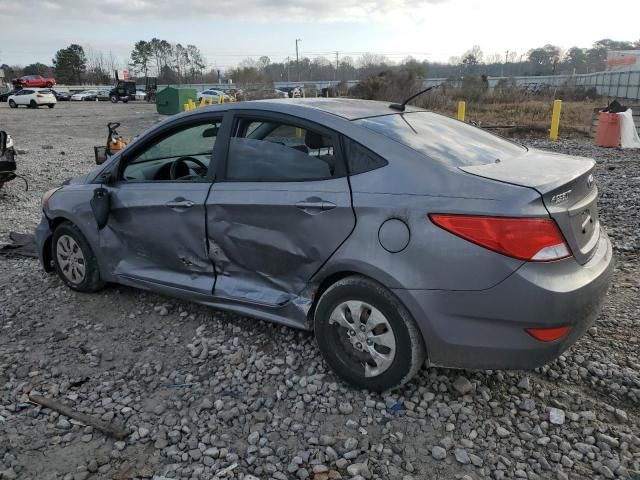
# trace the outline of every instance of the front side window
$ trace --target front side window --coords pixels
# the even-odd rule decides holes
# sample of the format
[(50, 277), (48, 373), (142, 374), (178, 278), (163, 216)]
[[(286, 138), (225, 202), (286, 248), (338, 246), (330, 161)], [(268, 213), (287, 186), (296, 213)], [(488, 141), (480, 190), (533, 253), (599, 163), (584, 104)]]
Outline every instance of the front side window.
[(227, 168), (227, 180), (260, 181), (298, 181), (327, 179), (344, 175), (334, 152), (334, 141), (331, 135), (310, 130), (294, 124), (274, 121), (243, 119), (237, 124), (236, 133), (230, 143)]
[(182, 127), (150, 145), (128, 162), (124, 168), (122, 178), (126, 181), (200, 181), (206, 177), (211, 159), (213, 149), (221, 122), (221, 120), (216, 120), (187, 127)]

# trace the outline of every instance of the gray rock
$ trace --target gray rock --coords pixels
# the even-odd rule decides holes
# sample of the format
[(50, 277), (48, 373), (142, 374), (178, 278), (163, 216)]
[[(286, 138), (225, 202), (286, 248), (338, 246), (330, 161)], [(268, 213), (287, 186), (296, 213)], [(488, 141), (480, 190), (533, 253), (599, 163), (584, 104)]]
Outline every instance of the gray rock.
[(454, 382), (453, 386), (456, 391), (462, 395), (465, 395), (472, 391), (474, 385), (465, 377), (459, 375)]
[(433, 446), (431, 450), (432, 457), (437, 460), (443, 460), (446, 456), (446, 450), (443, 448), (439, 446)]

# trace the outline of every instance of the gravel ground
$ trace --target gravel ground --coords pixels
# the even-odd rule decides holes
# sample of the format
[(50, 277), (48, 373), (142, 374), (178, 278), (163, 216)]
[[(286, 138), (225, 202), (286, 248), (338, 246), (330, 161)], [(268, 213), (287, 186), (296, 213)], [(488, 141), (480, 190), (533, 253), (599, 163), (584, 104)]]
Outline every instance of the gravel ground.
[[(550, 365), (528, 372), (464, 371), (424, 368), (412, 383), (389, 395), (377, 395), (351, 389), (337, 379), (323, 362), (310, 334), (124, 287), (112, 286), (95, 295), (72, 293), (54, 276), (45, 274), (34, 259), (0, 256), (0, 464), (0, 478), (42, 479), (216, 478), (259, 479), (363, 479), (640, 478), (639, 250), (640, 160), (637, 153), (593, 148), (587, 140), (545, 141), (527, 139), (528, 145), (597, 158), (596, 178), (601, 192), (600, 214), (613, 239), (617, 260), (613, 284), (598, 323), (571, 349)], [(28, 232), (38, 223), (40, 195), (66, 178), (92, 169), (93, 146), (105, 142), (107, 121), (122, 121), (122, 133), (131, 136), (158, 120), (151, 105), (62, 104), (53, 109), (13, 110), (0, 103), (0, 127), (9, 130), (22, 154), (18, 157), (20, 173), (29, 178), (29, 192), (16, 180), (0, 191), (0, 244), (10, 231)], [(123, 442), (52, 411), (26, 403), (29, 392), (53, 397), (78, 411), (125, 424), (132, 434)]]

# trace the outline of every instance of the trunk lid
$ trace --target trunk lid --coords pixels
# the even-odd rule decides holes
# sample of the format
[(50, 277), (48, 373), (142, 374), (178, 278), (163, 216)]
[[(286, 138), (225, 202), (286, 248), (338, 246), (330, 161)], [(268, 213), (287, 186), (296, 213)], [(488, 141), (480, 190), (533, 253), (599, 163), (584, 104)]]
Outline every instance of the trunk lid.
[(593, 175), (595, 160), (532, 149), (523, 155), (515, 158), (501, 158), (497, 163), (460, 167), (464, 172), (503, 182), (535, 189), (539, 192), (550, 215), (556, 221), (577, 261), (582, 264), (586, 263), (595, 251), (600, 233), (597, 205), (598, 194)]

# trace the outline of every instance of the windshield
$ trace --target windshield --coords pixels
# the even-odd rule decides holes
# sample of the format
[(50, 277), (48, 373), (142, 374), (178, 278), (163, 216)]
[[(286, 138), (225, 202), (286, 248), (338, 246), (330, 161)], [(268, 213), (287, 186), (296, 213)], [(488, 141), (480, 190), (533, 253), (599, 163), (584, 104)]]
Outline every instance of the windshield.
[(454, 166), (467, 166), (493, 163), (500, 158), (519, 156), (526, 152), (526, 148), (471, 125), (431, 112), (410, 112), (412, 113), (394, 114), (360, 119), (355, 122), (413, 149), (432, 159)]

